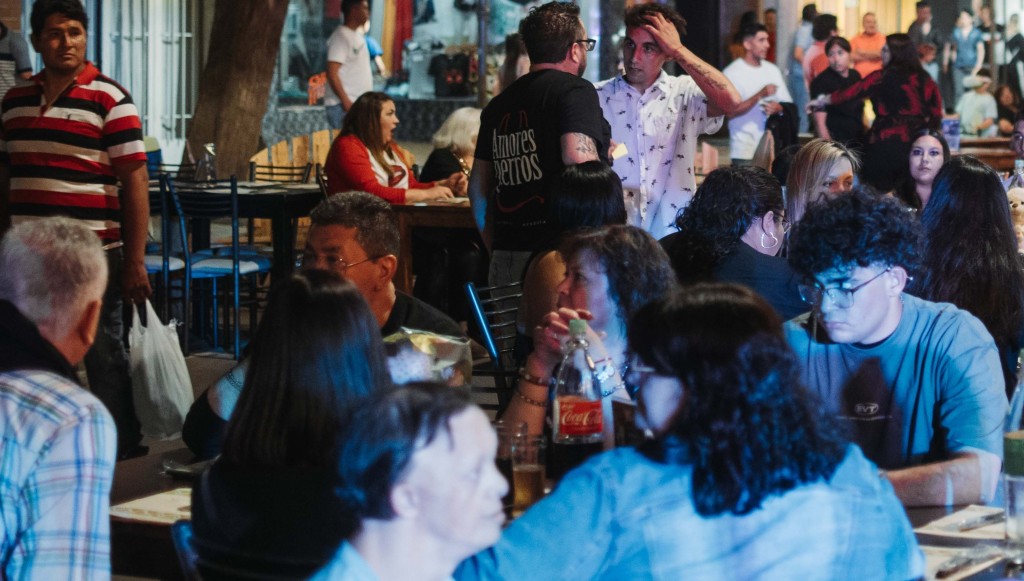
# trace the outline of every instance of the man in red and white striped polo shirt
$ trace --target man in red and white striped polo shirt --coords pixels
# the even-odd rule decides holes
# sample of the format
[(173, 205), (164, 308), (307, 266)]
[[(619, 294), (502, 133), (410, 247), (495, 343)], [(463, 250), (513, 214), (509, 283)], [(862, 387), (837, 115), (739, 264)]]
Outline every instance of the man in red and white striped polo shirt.
[(143, 261), (149, 215), (146, 158), (138, 112), (127, 92), (85, 59), (88, 19), (80, 0), (36, 0), (31, 13), (32, 43), (44, 63), (44, 71), (33, 77), (31, 85), (10, 89), (0, 105), (0, 232), (15, 223), (52, 215), (66, 215), (84, 222), (111, 248), (107, 253), (110, 271), (98, 336), (85, 361), (91, 389), (109, 410), (117, 423), (119, 456), (124, 457), (139, 451), (141, 435), (133, 407), (127, 355), (123, 341), (123, 298), (140, 303), (152, 293)]

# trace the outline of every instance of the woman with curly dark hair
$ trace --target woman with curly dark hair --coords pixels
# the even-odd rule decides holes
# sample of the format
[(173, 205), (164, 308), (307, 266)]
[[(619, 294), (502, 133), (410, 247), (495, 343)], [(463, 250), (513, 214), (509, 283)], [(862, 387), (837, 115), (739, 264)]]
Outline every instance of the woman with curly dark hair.
[(948, 160), (936, 176), (931, 197), (920, 218), (927, 238), (921, 275), (908, 285), (908, 292), (926, 300), (951, 303), (969, 312), (982, 321), (999, 348), (1007, 393), (1011, 395), (1016, 382), (1016, 359), (1021, 346), (1024, 327), (1024, 275), (1006, 195), (998, 176), (991, 168), (972, 156), (958, 156)]
[[(673, 286), (675, 279), (667, 256), (650, 234), (636, 227), (615, 225), (573, 233), (562, 243), (559, 252), (566, 264), (565, 277), (556, 289), (558, 294), (557, 308), (543, 317), (540, 324), (533, 330), (534, 350), (527, 358), (513, 398), (504, 414), (505, 419), (527, 422), (531, 434), (540, 434), (543, 430), (551, 380), (562, 357), (562, 345), (568, 339), (568, 320), (580, 318), (588, 320), (590, 351), (595, 361), (603, 362), (601, 373), (608, 373), (609, 385), (623, 387), (626, 362), (626, 325), (634, 313), (646, 303), (662, 296)], [(625, 389), (617, 389), (605, 397), (605, 425), (606, 447), (612, 442), (611, 400), (632, 401)]]
[(711, 172), (696, 192), (690, 205), (677, 222), (680, 231), (663, 238), (660, 243), (669, 256), (679, 281), (683, 284), (715, 280), (743, 284), (753, 289), (768, 301), (784, 319), (789, 319), (807, 310), (797, 291), (798, 280), (784, 259), (777, 257), (788, 228), (781, 187), (773, 175), (763, 169), (750, 166), (727, 166)]
[[(841, 439), (834, 424), (818, 412), (819, 402), (801, 386), (798, 362), (783, 336), (780, 319), (763, 299), (740, 285), (702, 283), (650, 303), (639, 310), (629, 324), (629, 350), (635, 355), (628, 379), (639, 386), (639, 413), (654, 436), (640, 448), (622, 448), (597, 456), (567, 475), (553, 492), (512, 523), (497, 544), (465, 563), (455, 576), (459, 579), (510, 578), (529, 570), (531, 579), (846, 579), (917, 578), (923, 574), (923, 560), (907, 518), (890, 485), (856, 447)], [(586, 542), (579, 541), (579, 531), (586, 531)]]

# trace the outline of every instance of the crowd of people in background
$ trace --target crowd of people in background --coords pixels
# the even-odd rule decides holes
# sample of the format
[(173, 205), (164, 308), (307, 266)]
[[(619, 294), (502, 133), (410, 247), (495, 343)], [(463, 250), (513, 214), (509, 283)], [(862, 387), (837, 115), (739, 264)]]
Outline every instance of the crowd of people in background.
[[(1006, 71), (985, 69), (998, 40), (1015, 51), (1024, 45), (1017, 20), (995, 24), (990, 7), (961, 12), (950, 34), (935, 29), (925, 0), (907, 33), (891, 32), (873, 13), (863, 14), (860, 34), (843, 39), (836, 17), (805, 6), (785, 73), (776, 64), (776, 12), (746, 15), (734, 39), (735, 60), (719, 71), (685, 46), (687, 21), (667, 4), (637, 4), (625, 10), (621, 73), (594, 85), (581, 78), (594, 45), (576, 4), (553, 1), (531, 9), (509, 41), (498, 94), (484, 109), (460, 108), (439, 128), (421, 174), (393, 137), (398, 121), (394, 99), (365, 87), (367, 0), (342, 0), (344, 21), (330, 41), (328, 118), (341, 129), (325, 161), (327, 192), (313, 212), (298, 271), (276, 282), (241, 362), (194, 401), (182, 437), (198, 457), (214, 459), (192, 489), (193, 545), (200, 574), (347, 580), (749, 578), (923, 578), (926, 565), (904, 508), (993, 502), (1003, 457), (1002, 432), (1024, 336), (1024, 269), (1002, 176), (973, 156), (953, 156), (939, 124), (955, 108), (966, 136), (1011, 135), (1010, 148), (1024, 159), (1024, 123), (1015, 80), (991, 90)], [(126, 387), (89, 365), (98, 347), (107, 361), (123, 355), (118, 314), (122, 299), (138, 303), (151, 293), (138, 267), (148, 213), (139, 116), (126, 92), (84, 59), (88, 20), (78, 0), (35, 0), (31, 39), (46, 66), (33, 83), (9, 90), (0, 109), (0, 184), (5, 232), (0, 251), (0, 579), (109, 577), (109, 494), (116, 459), (138, 454), (139, 436)], [(459, 296), (464, 282), (523, 286), (517, 317), (519, 374), (500, 419), (525, 426), (525, 436), (550, 436), (553, 390), (570, 330), (584, 319), (594, 376), (601, 380), (602, 451), (562, 477), (552, 492), (504, 529), (507, 482), (496, 466), (498, 440), (491, 419), (461, 391), (408, 376), (381, 338), (411, 328), (464, 341), (475, 334)], [(468, 197), (476, 230), (411, 232), (418, 253), (417, 297), (395, 289), (400, 233), (392, 205)], [(695, 166), (699, 139), (728, 125), (731, 164), (699, 176)], [(617, 405), (632, 409), (641, 441), (619, 446)], [(944, 102), (939, 85), (947, 72), (954, 81), (955, 103)], [(72, 114), (104, 108), (91, 124), (67, 122)], [(74, 365), (89, 366), (90, 392), (81, 387)], [(80, 169), (47, 175), (52, 164)], [(1017, 55), (996, 64), (1014, 69)], [(665, 72), (671, 61), (687, 74)], [(33, 143), (51, 142), (44, 156)]]

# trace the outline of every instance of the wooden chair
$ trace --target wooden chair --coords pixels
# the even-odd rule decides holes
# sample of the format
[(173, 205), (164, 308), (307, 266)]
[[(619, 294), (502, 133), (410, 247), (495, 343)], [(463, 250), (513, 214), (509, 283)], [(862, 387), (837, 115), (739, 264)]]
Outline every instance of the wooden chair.
[(481, 332), (481, 338), (490, 360), (482, 365), (474, 365), (474, 376), (493, 377), (494, 388), (474, 387), (473, 391), (479, 393), (494, 393), (497, 398), (497, 405), (488, 404), (480, 405), (485, 409), (495, 410), (499, 418), (509, 402), (516, 382), (517, 371), (513, 355), (516, 338), (516, 318), (522, 293), (522, 282), (499, 286), (477, 288), (474, 283), (470, 282), (464, 285), (472, 314)]
[(308, 162), (303, 166), (281, 165), (267, 165), (259, 164), (254, 161), (250, 161), (249, 168), (249, 181), (253, 182), (262, 181), (285, 183), (309, 183), (313, 168), (313, 164)]

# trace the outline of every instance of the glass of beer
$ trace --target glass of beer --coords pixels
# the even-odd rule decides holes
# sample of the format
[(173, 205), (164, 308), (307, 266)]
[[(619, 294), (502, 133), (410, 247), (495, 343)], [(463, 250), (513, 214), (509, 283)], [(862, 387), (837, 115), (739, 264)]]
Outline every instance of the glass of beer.
[(503, 504), (507, 518), (512, 518), (514, 505), (514, 490), (513, 461), (512, 457), (515, 439), (525, 436), (527, 429), (526, 422), (499, 421), (492, 423), (498, 439), (498, 447), (496, 455), (496, 463), (499, 471), (506, 479), (508, 483), (508, 491), (503, 500)]
[(513, 466), (514, 496), (514, 506), (513, 515), (517, 517), (545, 495), (545, 462), (546, 440), (544, 436), (531, 436), (525, 434), (515, 439), (512, 452)]

